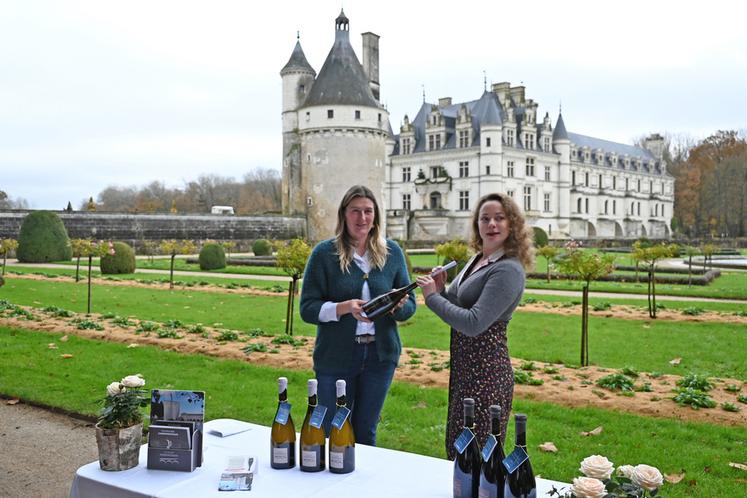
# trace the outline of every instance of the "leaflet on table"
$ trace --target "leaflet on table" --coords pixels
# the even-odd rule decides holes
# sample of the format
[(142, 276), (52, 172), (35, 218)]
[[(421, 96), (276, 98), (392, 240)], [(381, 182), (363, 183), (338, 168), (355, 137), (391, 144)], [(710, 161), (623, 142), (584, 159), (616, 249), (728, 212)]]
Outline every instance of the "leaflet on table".
[(252, 426), (249, 423), (237, 420), (229, 419), (218, 419), (212, 421), (210, 429), (208, 432), (213, 435), (224, 438), (247, 431), (251, 430)]
[(228, 460), (227, 466), (223, 471), (220, 478), (218, 488), (219, 491), (246, 491), (251, 490), (254, 475), (256, 475), (257, 461), (256, 457), (236, 456), (230, 456)]

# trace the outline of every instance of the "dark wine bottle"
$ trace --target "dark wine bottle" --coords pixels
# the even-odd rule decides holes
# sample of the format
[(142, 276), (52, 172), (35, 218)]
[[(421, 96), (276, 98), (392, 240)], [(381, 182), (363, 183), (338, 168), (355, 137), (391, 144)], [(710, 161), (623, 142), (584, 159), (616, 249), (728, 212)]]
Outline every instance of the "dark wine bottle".
[(478, 493), (480, 478), (480, 449), (474, 431), (475, 401), (471, 398), (465, 398), (463, 402), (464, 414), (464, 429), (455, 441), (454, 445), (457, 451), (457, 456), (454, 464), (453, 487), (453, 498), (478, 498)]
[(350, 411), (346, 405), (346, 384), (345, 380), (336, 380), (337, 402), (337, 411), (332, 421), (332, 426), (329, 438), (329, 472), (342, 474), (352, 472), (355, 468), (355, 438), (352, 425), (350, 419)]
[(291, 406), (287, 401), (287, 378), (283, 377), (278, 377), (278, 383), (279, 399), (277, 411), (271, 429), (271, 467), (275, 469), (288, 469), (295, 467), (295, 450), (296, 434), (294, 424), (290, 412)]
[(504, 489), (504, 498), (537, 498), (536, 482), (531, 464), (526, 449), (526, 422), (527, 418), (525, 414), (515, 414), (515, 425), (516, 439), (515, 448), (512, 452), (504, 461), (504, 465), (508, 473)]
[(503, 463), (505, 456), (501, 439), (501, 408), (497, 405), (491, 405), (489, 409), (491, 417), (491, 432), (483, 448), (480, 480), (478, 498), (504, 498), (504, 488), (506, 476), (506, 472)]
[[(406, 286), (392, 290), (376, 297), (363, 304), (362, 308), (367, 318), (373, 321), (392, 310), (406, 295), (417, 287), (417, 281)], [(457, 261), (453, 261), (431, 273), (432, 277), (455, 266)]]
[(308, 409), (302, 427), (300, 437), (300, 470), (308, 472), (316, 472), (324, 470), (326, 466), (326, 447), (325, 432), (321, 425), (326, 411), (319, 411), (322, 407), (318, 407), (317, 390), (317, 379), (310, 379), (308, 382)]

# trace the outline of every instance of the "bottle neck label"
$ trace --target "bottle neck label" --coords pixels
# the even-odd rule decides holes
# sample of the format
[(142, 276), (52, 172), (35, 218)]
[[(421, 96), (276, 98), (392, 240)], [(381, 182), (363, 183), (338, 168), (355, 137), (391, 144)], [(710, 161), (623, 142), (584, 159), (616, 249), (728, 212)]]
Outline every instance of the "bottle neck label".
[(323, 421), (327, 411), (326, 407), (321, 405), (317, 405), (314, 409), (312, 414), (310, 418), (309, 425), (316, 428), (321, 428)]
[(350, 413), (350, 411), (347, 407), (343, 406), (339, 406), (335, 415), (332, 421), (332, 426), (341, 431), (343, 425), (347, 419)]
[(281, 425), (286, 425), (290, 416), (291, 404), (281, 402), (278, 407), (278, 410), (274, 421)]
[(475, 437), (474, 434), (470, 428), (465, 427), (461, 433), (454, 442), (454, 446), (458, 453), (458, 454), (462, 454), (466, 449)]
[(524, 462), (528, 460), (528, 455), (524, 447), (518, 446), (503, 460), (503, 464), (509, 474), (514, 473)]
[(497, 439), (494, 434), (489, 434), (487, 439), (482, 451), (482, 457), (485, 462), (487, 462), (498, 444), (499, 444)]

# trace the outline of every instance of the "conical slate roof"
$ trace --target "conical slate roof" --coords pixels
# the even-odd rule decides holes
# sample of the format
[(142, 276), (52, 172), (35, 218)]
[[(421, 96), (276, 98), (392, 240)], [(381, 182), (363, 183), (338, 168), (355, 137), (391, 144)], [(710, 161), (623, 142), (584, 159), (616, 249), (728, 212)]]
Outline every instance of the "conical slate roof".
[(306, 71), (310, 72), (316, 77), (316, 72), (308, 62), (303, 51), (299, 41), (298, 40), (286, 65), (282, 69), (280, 73), (281, 76), (292, 71)]
[(484, 91), (484, 92), (480, 99), (476, 101), (472, 109), (472, 114), (479, 125), (502, 125), (503, 122), (501, 108), (496, 95), (492, 92)]
[(568, 140), (569, 138), (568, 134), (566, 130), (562, 116), (562, 113), (560, 113), (553, 133), (553, 140)]
[(319, 105), (356, 105), (374, 107), (379, 106), (370, 89), (368, 79), (349, 41), (348, 20), (342, 12), (340, 17), (336, 19), (337, 25), (335, 35), (335, 41), (305, 102), (304, 107)]

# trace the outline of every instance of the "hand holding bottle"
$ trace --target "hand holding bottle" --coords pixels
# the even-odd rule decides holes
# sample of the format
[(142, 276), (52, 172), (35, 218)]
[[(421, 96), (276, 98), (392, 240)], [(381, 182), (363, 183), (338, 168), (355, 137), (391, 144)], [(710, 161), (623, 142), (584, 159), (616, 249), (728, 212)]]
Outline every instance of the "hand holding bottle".
[(350, 313), (357, 320), (362, 322), (366, 322), (370, 323), (372, 321), (367, 318), (363, 312), (362, 306), (366, 301), (359, 299), (351, 299), (337, 304), (337, 314), (338, 318), (343, 315)]

